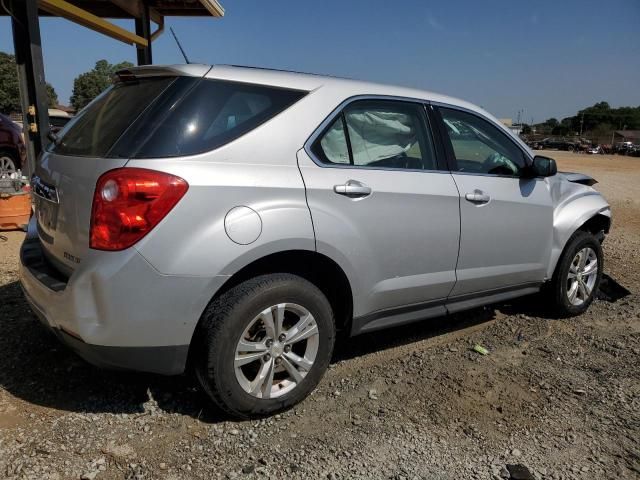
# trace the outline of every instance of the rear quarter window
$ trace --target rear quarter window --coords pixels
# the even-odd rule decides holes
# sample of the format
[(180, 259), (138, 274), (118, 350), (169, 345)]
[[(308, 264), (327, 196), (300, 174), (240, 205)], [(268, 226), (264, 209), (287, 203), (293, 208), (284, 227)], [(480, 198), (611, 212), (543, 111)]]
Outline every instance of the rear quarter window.
[(160, 158), (193, 155), (215, 149), (249, 132), (284, 110), (304, 96), (308, 92), (267, 86), (191, 77), (158, 77), (131, 81), (119, 82), (99, 96), (67, 124), (58, 134), (60, 141), (49, 148), (55, 153), (65, 155), (95, 157), (141, 158)]
[[(130, 153), (133, 158), (155, 158), (191, 155), (213, 150), (234, 140), (254, 129), (283, 111), (304, 96), (308, 92), (266, 86), (216, 80), (202, 79), (180, 101), (161, 112), (151, 110), (140, 119), (134, 129), (136, 133), (127, 136), (126, 142), (136, 143), (135, 152), (128, 152), (133, 148), (124, 147), (125, 153)], [(114, 152), (122, 156), (117, 147)]]

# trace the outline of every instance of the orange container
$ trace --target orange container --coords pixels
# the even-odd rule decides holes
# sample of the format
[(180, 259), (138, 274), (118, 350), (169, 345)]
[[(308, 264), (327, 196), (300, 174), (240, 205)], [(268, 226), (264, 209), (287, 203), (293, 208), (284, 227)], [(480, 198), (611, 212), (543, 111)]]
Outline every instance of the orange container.
[(14, 194), (0, 194), (0, 230), (6, 230), (25, 229), (29, 221), (31, 212), (31, 195), (27, 192), (19, 192)]

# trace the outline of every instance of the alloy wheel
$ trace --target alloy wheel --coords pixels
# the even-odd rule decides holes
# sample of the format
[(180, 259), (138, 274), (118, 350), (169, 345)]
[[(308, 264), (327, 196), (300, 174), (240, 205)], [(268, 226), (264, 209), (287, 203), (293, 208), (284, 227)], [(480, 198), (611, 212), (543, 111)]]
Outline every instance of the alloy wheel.
[(567, 278), (567, 295), (569, 302), (573, 305), (577, 306), (581, 305), (589, 299), (593, 291), (597, 279), (598, 271), (598, 261), (596, 253), (591, 247), (585, 247), (578, 251), (571, 262)]
[(318, 351), (319, 341), (319, 332), (317, 323), (312, 314), (304, 307), (291, 303), (280, 303), (264, 310), (253, 318), (241, 336), (236, 346), (234, 364), (236, 378), (244, 391), (255, 397), (263, 399), (277, 398), (288, 393), (299, 385), (314, 365)]

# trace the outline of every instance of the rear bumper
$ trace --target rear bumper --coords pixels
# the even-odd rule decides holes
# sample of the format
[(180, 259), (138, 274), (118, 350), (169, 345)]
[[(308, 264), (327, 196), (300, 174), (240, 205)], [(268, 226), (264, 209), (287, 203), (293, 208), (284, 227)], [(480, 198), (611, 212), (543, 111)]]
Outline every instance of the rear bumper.
[(143, 371), (168, 375), (174, 375), (183, 373), (186, 363), (189, 349), (189, 345), (150, 347), (121, 347), (90, 345), (60, 330), (58, 335), (62, 341), (84, 359), (95, 366), (107, 369)]
[(60, 341), (88, 362), (98, 367), (113, 370), (130, 370), (170, 375), (181, 374), (184, 370), (186, 363), (189, 349), (189, 345), (175, 346), (145, 347), (123, 347), (96, 345), (89, 344), (59, 328), (52, 327), (43, 311), (38, 307), (25, 290), (25, 296), (32, 310), (44, 325), (51, 330)]
[(20, 281), (26, 297), (34, 312), (61, 340), (89, 362), (102, 367), (134, 370), (165, 374), (181, 374), (185, 369), (189, 345), (197, 323), (208, 302), (227, 277), (190, 277), (159, 274), (134, 248), (119, 252), (89, 251), (71, 277), (66, 279), (43, 260), (39, 239), (29, 235), (21, 248)]
[(97, 367), (113, 370), (133, 370), (141, 372), (159, 373), (163, 375), (180, 375), (184, 370), (189, 352), (189, 345), (181, 345), (158, 347), (116, 347), (101, 345), (92, 345), (66, 332), (61, 328), (52, 327), (44, 313), (33, 301), (25, 290), (25, 296), (31, 309), (45, 326), (51, 330), (60, 341), (88, 362)]

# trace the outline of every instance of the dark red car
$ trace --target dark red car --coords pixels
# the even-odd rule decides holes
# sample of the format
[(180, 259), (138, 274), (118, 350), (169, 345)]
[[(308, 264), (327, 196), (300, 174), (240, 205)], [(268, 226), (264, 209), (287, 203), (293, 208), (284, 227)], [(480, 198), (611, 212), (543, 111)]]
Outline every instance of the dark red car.
[(22, 168), (26, 160), (26, 150), (22, 135), (21, 128), (8, 117), (4, 115), (0, 114), (0, 178), (11, 174)]

